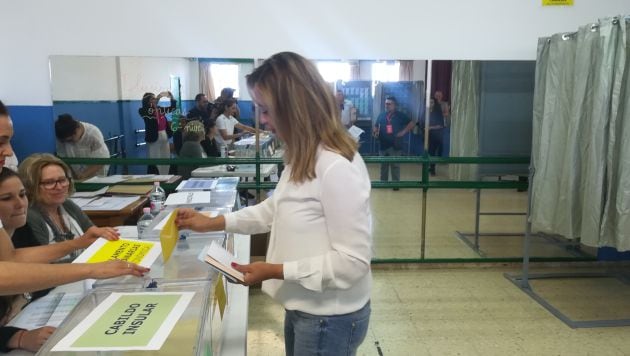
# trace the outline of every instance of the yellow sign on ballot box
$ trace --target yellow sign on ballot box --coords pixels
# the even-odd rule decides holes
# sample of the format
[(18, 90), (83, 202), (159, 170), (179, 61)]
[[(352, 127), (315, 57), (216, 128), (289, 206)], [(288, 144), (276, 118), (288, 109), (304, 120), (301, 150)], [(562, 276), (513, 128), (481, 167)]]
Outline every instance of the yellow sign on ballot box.
[(572, 6), (573, 4), (573, 0), (542, 0), (542, 5), (545, 6), (558, 6), (556, 5), (563, 6)]
[(154, 242), (148, 241), (142, 241), (125, 239), (121, 239), (114, 241), (109, 241), (103, 238), (99, 238), (93, 243), (80, 255), (72, 263), (96, 263), (114, 260), (121, 260), (137, 264), (149, 268), (161, 253), (161, 246)]

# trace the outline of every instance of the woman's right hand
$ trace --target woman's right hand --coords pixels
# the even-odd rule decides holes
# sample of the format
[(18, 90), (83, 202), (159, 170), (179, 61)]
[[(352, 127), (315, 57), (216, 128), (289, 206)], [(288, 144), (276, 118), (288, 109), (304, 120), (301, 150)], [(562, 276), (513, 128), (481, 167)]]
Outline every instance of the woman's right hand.
[(208, 231), (208, 224), (211, 218), (201, 214), (193, 209), (187, 208), (181, 208), (177, 210), (177, 214), (175, 222), (179, 229), (189, 229), (198, 232), (203, 232)]
[(118, 260), (89, 264), (91, 268), (88, 278), (100, 279), (104, 279), (127, 275), (131, 275), (141, 277), (151, 269), (146, 268), (133, 263), (119, 260)]
[(20, 339), (20, 349), (26, 350), (32, 352), (37, 352), (57, 328), (49, 326), (44, 326), (36, 329), (25, 331), (24, 332)]

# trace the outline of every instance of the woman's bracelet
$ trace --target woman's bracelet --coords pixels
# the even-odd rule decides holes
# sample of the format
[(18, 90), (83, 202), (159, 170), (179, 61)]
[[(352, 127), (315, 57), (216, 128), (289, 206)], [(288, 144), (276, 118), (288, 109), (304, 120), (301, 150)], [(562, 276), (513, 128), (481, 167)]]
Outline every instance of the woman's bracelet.
[(22, 329), (21, 331), (20, 329), (20, 333), (18, 337), (17, 344), (17, 349), (22, 349), (22, 345), (21, 344), (24, 333), (25, 335), (26, 330)]

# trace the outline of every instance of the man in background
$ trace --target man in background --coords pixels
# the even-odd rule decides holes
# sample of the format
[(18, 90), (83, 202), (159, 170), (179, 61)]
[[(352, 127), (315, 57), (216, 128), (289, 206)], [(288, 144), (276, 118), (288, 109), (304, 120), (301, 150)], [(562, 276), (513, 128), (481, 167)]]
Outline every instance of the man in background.
[[(378, 139), (380, 145), (379, 156), (403, 156), (403, 147), (404, 136), (414, 127), (414, 122), (405, 114), (397, 110), (397, 101), (395, 97), (391, 96), (387, 96), (385, 102), (385, 109), (387, 110), (379, 115), (373, 128), (373, 136)], [(388, 181), (390, 168), (391, 166), (391, 175), (392, 181), (400, 181), (400, 163), (381, 163), (380, 181)], [(394, 188), (394, 190), (399, 190), (399, 188)]]
[[(68, 113), (59, 115), (55, 123), (56, 145), (57, 155), (60, 157), (95, 158), (110, 158), (110, 154), (100, 130), (92, 124), (76, 120)], [(97, 175), (107, 175), (109, 166), (99, 165), (89, 165), (82, 164), (71, 166), (73, 172), (74, 178), (81, 180), (90, 178)]]

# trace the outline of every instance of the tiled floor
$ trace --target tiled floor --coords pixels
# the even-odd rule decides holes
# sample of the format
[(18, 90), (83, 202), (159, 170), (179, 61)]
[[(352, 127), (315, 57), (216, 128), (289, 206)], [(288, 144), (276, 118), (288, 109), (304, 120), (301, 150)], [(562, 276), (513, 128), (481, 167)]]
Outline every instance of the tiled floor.
[[(358, 351), (361, 355), (630, 355), (630, 327), (571, 329), (504, 277), (504, 273), (520, 273), (519, 268), (502, 265), (434, 265), (421, 264), (408, 266), (392, 265), (373, 265), (374, 283), (372, 298), (372, 314), (368, 336)], [(372, 189), (372, 207), (374, 219), (374, 259), (420, 258), (421, 207), (422, 195), (419, 189)], [(573, 319), (630, 317), (630, 286), (612, 278), (568, 279), (536, 280), (531, 283), (536, 291)], [(427, 212), (426, 259), (479, 258), (478, 254), (458, 236), (457, 232), (474, 233), (476, 193), (472, 190), (433, 190), (428, 191)], [(283, 355), (283, 309), (258, 289), (250, 289), (248, 345), (248, 355)], [(484, 257), (522, 257), (522, 237), (505, 235), (524, 231), (524, 216), (482, 216), (480, 222), (480, 232), (498, 234), (481, 237), (479, 245)], [(513, 190), (483, 190), (481, 204), (481, 211), (525, 212), (528, 193)], [(532, 239), (532, 256), (551, 257), (568, 257), (576, 254), (557, 241), (542, 237)], [(419, 180), (419, 165), (402, 165), (402, 180)], [(537, 269), (546, 273), (584, 270), (575, 263), (559, 268)], [(369, 165), (371, 179), (378, 180), (378, 165)], [(438, 176), (432, 179), (446, 180), (446, 167), (438, 167)], [(594, 254), (594, 249), (582, 246), (584, 252)]]
[[(437, 268), (429, 266), (417, 266), (407, 269), (383, 270), (376, 266), (374, 272), (374, 285), (372, 297), (372, 313), (368, 336), (359, 349), (358, 355), (615, 355), (630, 355), (630, 327), (571, 329), (541, 306), (504, 277), (504, 273), (521, 273), (516, 267)], [(536, 291), (545, 296), (573, 318), (613, 317), (621, 318), (630, 316), (630, 286), (612, 278), (580, 279), (535, 281), (532, 285)], [(283, 309), (258, 289), (252, 289), (250, 293), (248, 355), (283, 355)], [(539, 272), (558, 272), (557, 268), (535, 269)], [(580, 271), (584, 268), (562, 267), (561, 271)]]
[[(471, 235), (475, 230), (475, 216), (476, 192), (471, 189), (429, 189), (427, 195), (427, 210), (425, 259), (454, 259), (522, 257), (523, 236), (511, 236), (525, 231), (525, 216), (517, 215), (484, 215), (480, 217), (480, 233), (489, 235), (480, 237), (479, 249), (483, 252), (478, 253), (460, 239), (458, 232)], [(422, 193), (421, 189), (401, 189), (397, 192), (390, 189), (373, 189), (371, 198), (374, 226), (374, 259), (417, 259), (421, 257), (421, 237)], [(481, 192), (480, 212), (525, 213), (527, 206), (527, 192), (518, 192), (512, 189), (508, 190), (485, 189)], [(531, 248), (531, 256), (540, 257), (571, 257), (580, 255), (562, 245), (569, 242), (561, 239), (555, 242), (548, 239), (534, 239)], [(420, 181), (420, 166), (416, 164), (402, 164), (401, 169), (401, 181)], [(438, 166), (438, 175), (430, 180), (448, 180), (448, 167)], [(379, 164), (368, 164), (371, 180), (379, 180)], [(594, 250), (582, 245), (583, 253), (593, 254)]]

